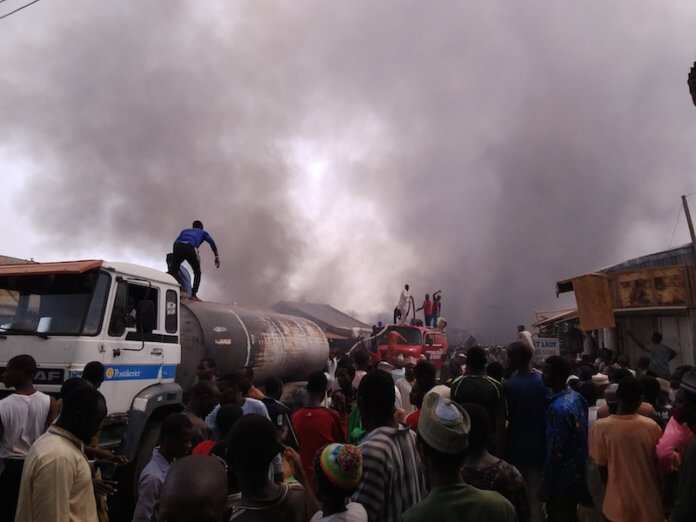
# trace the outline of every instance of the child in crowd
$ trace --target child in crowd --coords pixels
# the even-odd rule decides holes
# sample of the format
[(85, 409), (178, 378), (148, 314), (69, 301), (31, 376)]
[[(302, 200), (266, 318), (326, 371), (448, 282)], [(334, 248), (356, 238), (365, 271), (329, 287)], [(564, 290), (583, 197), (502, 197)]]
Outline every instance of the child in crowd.
[(361, 504), (347, 501), (356, 489), (362, 477), (362, 458), (359, 448), (351, 445), (337, 444), (329, 444), (317, 453), (315, 464), (316, 480), (318, 497), (323, 508), (312, 517), (311, 522), (368, 522), (367, 513)]

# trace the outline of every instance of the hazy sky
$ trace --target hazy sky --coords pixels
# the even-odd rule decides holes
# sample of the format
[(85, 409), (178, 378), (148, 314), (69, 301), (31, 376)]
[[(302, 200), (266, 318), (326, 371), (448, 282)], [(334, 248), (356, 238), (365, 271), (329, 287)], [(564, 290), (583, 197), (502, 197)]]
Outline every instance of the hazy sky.
[[(468, 328), (487, 340), (509, 341), (517, 323), (533, 318), (533, 312), (562, 306), (553, 293), (555, 280), (688, 241), (682, 216), (677, 220), (681, 194), (696, 191), (696, 115), (685, 81), (696, 54), (694, 2), (454, 1), (189, 1), (98, 2), (83, 0), (44, 0), (0, 22), (0, 144), (3, 238), (0, 253), (46, 260), (80, 257), (132, 260), (159, 268), (179, 229), (200, 218), (218, 241), (224, 267), (216, 272), (209, 251), (204, 251), (204, 298), (267, 305), (281, 298), (326, 301), (370, 320), (393, 309), (402, 283), (410, 281), (417, 296), (442, 287), (445, 292), (445, 314), (452, 324)], [(0, 15), (23, 2), (10, 0), (0, 4)]]

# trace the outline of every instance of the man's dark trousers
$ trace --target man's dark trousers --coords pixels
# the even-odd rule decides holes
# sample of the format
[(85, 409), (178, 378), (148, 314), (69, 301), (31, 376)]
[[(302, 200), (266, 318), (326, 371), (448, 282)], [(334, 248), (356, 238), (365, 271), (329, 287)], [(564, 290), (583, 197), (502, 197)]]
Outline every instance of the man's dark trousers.
[(194, 279), (192, 291), (193, 296), (196, 296), (201, 282), (201, 275), (200, 262), (195, 247), (187, 243), (175, 242), (173, 246), (173, 256), (171, 269), (171, 273), (178, 281), (178, 275), (181, 264), (185, 261), (190, 265), (194, 273)]

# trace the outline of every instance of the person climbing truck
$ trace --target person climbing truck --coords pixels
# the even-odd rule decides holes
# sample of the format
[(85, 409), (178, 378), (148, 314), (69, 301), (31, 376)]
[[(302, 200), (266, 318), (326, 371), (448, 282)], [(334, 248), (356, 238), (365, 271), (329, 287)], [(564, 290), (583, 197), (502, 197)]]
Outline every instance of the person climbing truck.
[(193, 270), (194, 274), (194, 280), (191, 297), (197, 300), (197, 294), (201, 281), (201, 276), (200, 261), (198, 253), (198, 249), (204, 241), (208, 243), (215, 256), (215, 267), (220, 268), (220, 261), (218, 251), (215, 242), (209, 233), (204, 230), (203, 224), (200, 220), (195, 220), (190, 228), (182, 230), (175, 242), (173, 246), (173, 255), (169, 269), (169, 273), (177, 279), (182, 284), (179, 275), (179, 270), (182, 263), (186, 260)]

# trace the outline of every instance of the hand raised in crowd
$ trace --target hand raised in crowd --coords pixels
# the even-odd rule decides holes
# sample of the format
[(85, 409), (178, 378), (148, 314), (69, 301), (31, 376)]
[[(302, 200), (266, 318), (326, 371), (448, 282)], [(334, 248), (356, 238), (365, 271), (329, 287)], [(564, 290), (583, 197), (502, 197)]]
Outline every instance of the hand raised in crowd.
[(288, 465), (291, 475), (299, 482), (305, 486), (307, 483), (307, 478), (304, 471), (299, 453), (290, 447), (286, 447), (283, 453), (284, 462)]
[(680, 470), (682, 463), (682, 456), (678, 451), (674, 450), (670, 456), (669, 467), (670, 472), (677, 472)]
[(118, 454), (116, 454), (109, 450), (101, 448), (95, 447), (86, 447), (85, 452), (88, 457), (92, 459), (108, 462), (117, 465), (123, 465), (128, 464), (128, 460), (126, 456)]
[(113, 453), (110, 459), (111, 462), (117, 465), (125, 465), (129, 463), (129, 462), (128, 458), (124, 455), (114, 454)]
[(117, 493), (117, 489), (118, 483), (117, 481), (101, 479), (94, 479), (93, 481), (95, 494), (98, 496), (109, 496)]

